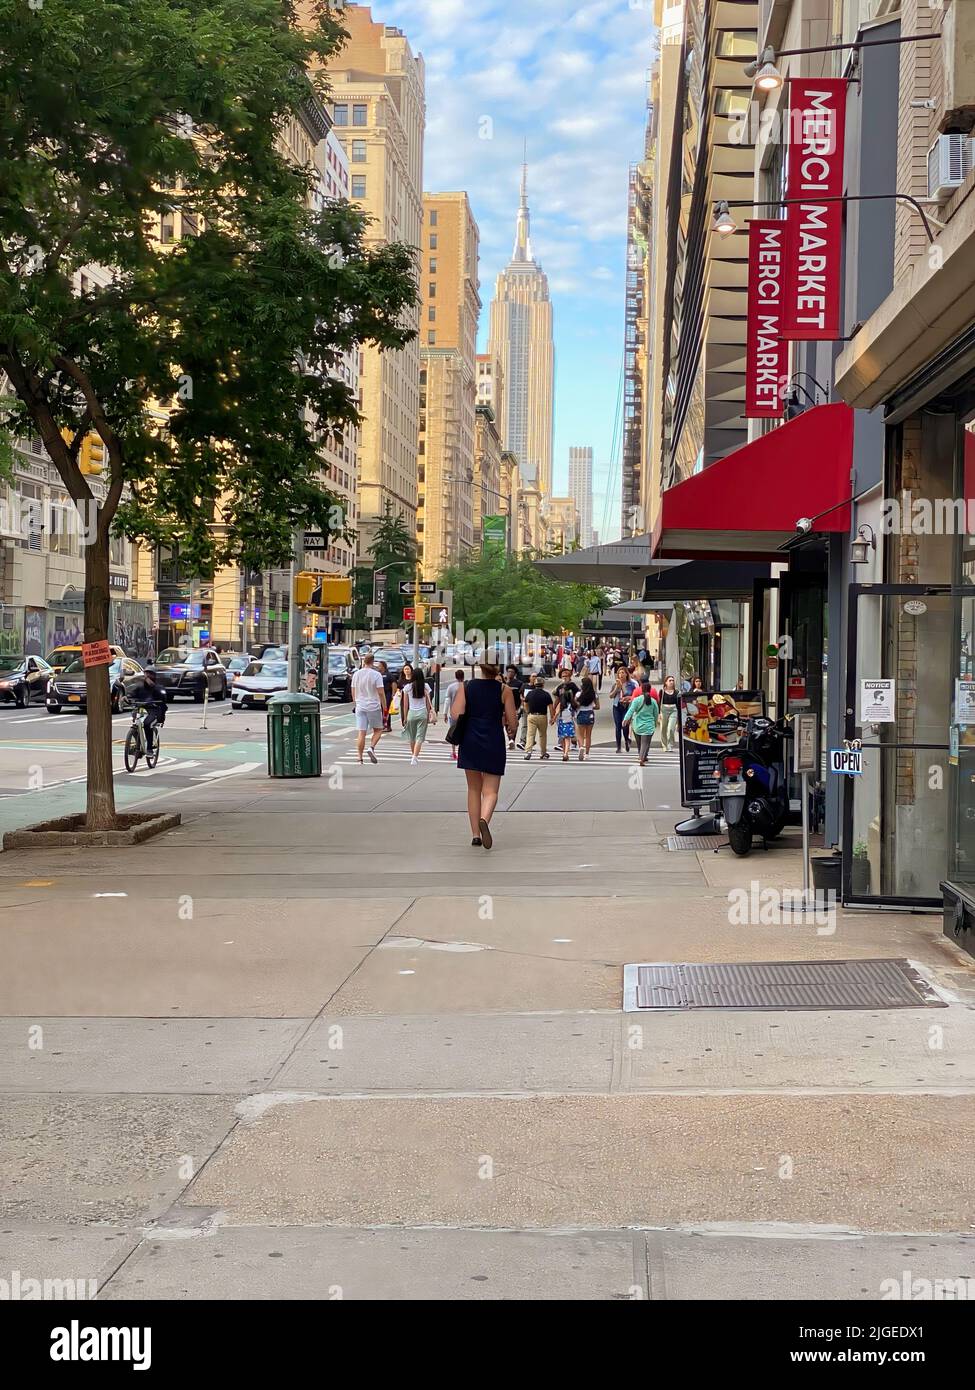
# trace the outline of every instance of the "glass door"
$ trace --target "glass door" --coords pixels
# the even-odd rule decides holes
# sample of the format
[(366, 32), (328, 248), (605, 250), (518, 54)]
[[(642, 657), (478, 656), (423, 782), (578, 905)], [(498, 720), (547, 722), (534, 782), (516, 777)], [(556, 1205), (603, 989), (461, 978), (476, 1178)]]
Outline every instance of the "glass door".
[(941, 907), (940, 883), (948, 869), (958, 757), (952, 757), (951, 727), (960, 591), (947, 586), (875, 584), (851, 586), (847, 658), (846, 739), (862, 743), (862, 776), (845, 778), (843, 852), (844, 902), (879, 905)]

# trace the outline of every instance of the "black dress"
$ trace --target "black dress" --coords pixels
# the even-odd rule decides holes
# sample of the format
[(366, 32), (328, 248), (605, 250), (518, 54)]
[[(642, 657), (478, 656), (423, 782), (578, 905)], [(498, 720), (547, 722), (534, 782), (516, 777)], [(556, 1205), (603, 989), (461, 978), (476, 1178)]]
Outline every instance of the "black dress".
[(459, 768), (500, 776), (504, 774), (506, 763), (506, 745), (503, 724), (503, 687), (499, 681), (485, 679), (471, 679), (464, 684), (467, 717), (458, 755)]

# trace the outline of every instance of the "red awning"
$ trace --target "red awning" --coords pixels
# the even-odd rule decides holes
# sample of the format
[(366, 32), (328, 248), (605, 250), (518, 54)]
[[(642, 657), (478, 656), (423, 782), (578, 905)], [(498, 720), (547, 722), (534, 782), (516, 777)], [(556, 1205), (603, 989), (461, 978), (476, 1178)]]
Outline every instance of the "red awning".
[(694, 558), (756, 559), (776, 556), (781, 547), (798, 534), (796, 524), (801, 517), (813, 518), (812, 532), (844, 532), (849, 531), (854, 410), (843, 402), (812, 407), (789, 422), (731, 452), (707, 468), (664, 492), (653, 538), (654, 558)]

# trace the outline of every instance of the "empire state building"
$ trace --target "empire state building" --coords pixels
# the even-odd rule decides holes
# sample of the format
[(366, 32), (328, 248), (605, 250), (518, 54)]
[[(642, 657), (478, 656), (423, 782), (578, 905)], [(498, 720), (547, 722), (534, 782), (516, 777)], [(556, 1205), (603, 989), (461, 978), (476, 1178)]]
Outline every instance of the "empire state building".
[(554, 352), (551, 303), (547, 278), (532, 254), (527, 189), (527, 166), (523, 166), (520, 201), (512, 259), (498, 277), (490, 310), (489, 353), (500, 362), (503, 394), (502, 409), (502, 431), (505, 447), (517, 456), (524, 483), (537, 486), (544, 503), (552, 495), (552, 446), (554, 386)]

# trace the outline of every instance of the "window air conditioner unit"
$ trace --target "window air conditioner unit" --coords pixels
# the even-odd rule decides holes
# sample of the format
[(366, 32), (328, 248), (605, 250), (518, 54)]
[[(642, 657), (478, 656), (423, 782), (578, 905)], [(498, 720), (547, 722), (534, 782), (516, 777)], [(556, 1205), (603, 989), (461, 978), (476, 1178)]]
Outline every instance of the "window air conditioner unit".
[(954, 190), (962, 185), (973, 167), (973, 141), (969, 135), (957, 133), (939, 135), (928, 153), (928, 197), (940, 203), (948, 199)]

